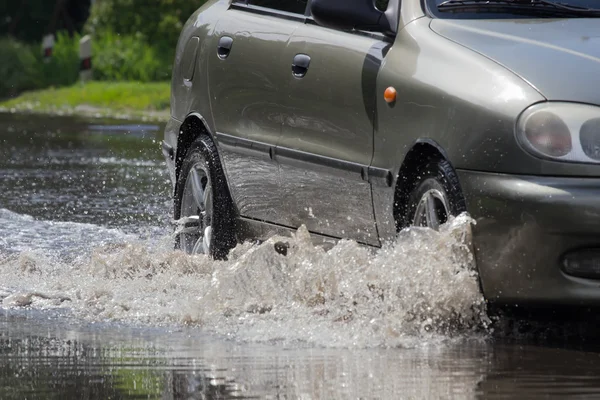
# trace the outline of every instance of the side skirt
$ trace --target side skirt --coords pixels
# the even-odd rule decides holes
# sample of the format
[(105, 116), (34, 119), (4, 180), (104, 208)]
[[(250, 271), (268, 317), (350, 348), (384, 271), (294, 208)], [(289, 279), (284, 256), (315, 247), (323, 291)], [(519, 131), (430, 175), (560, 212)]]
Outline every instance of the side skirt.
[[(285, 236), (289, 237), (298, 230), (295, 228), (274, 224), (245, 217), (238, 217), (238, 240), (242, 242), (245, 241), (264, 241), (275, 235)], [(315, 246), (320, 246), (326, 250), (330, 249), (338, 243), (341, 239), (312, 232), (309, 232), (311, 236), (312, 241)], [(359, 242), (359, 244), (370, 248), (375, 249), (379, 247)]]

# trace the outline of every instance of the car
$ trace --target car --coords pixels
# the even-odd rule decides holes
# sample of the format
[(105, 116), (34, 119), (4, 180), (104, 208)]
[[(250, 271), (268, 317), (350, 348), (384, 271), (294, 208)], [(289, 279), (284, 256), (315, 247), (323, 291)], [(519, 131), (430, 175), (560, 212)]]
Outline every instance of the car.
[(275, 232), (295, 230), (304, 225), (318, 242), (346, 238), (375, 248), (394, 239), (399, 231), (413, 225), (436, 229), (450, 218), (467, 211), (474, 221), (473, 246), (483, 294), (490, 302), (500, 304), (591, 305), (600, 303), (600, 17), (594, 0), (388, 0), (210, 0), (192, 15), (184, 26), (177, 46), (172, 77), (171, 113), (162, 146), (173, 184), (174, 219), (179, 225), (177, 245), (181, 250), (223, 258), (243, 237), (264, 238)]

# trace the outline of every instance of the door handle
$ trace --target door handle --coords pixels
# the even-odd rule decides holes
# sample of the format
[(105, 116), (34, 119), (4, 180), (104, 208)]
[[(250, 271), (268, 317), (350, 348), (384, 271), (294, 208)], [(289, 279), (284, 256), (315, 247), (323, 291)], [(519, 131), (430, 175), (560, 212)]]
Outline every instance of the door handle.
[(305, 54), (298, 54), (293, 58), (292, 68), (292, 72), (295, 78), (303, 78), (306, 74), (310, 65), (311, 58)]
[(232, 47), (233, 42), (233, 38), (232, 38), (228, 36), (224, 36), (219, 39), (219, 40), (217, 48), (217, 53), (218, 57), (222, 60), (226, 59), (229, 55)]

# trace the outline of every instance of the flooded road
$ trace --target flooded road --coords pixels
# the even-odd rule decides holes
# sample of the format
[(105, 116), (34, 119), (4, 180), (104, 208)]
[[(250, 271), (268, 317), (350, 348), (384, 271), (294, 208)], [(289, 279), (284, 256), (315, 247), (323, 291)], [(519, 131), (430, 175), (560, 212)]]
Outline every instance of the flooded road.
[[(374, 251), (344, 240), (327, 252), (312, 245), (302, 229), (292, 238), (274, 238), (262, 244), (240, 244), (227, 262), (215, 262), (200, 256), (191, 257), (172, 250), (169, 191), (171, 186), (159, 149), (163, 126), (116, 121), (0, 115), (0, 398), (163, 398), (231, 399), (236, 398), (310, 399), (537, 398), (600, 397), (600, 355), (595, 345), (573, 338), (552, 341), (501, 332), (489, 319), (468, 245), (468, 219), (460, 219), (440, 233), (423, 230), (408, 231), (383, 250)], [(274, 242), (285, 240), (291, 245), (286, 258), (274, 250)]]

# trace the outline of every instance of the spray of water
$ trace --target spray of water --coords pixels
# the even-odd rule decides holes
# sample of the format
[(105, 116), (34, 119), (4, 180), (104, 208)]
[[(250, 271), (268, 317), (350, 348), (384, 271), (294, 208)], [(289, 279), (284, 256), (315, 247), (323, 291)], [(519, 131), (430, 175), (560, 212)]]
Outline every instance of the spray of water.
[[(92, 321), (116, 320), (134, 323), (157, 325), (185, 324), (197, 326), (202, 330), (250, 341), (300, 341), (327, 346), (361, 347), (384, 346), (412, 346), (438, 339), (476, 335), (486, 331), (489, 324), (471, 249), (471, 220), (463, 215), (453, 220), (438, 232), (422, 228), (412, 228), (401, 232), (393, 243), (387, 243), (382, 249), (374, 250), (350, 241), (341, 241), (328, 251), (313, 245), (305, 228), (301, 228), (290, 237), (274, 237), (260, 244), (244, 243), (233, 249), (227, 261), (214, 261), (202, 255), (190, 256), (172, 250), (170, 237), (149, 241), (133, 240), (116, 235), (113, 241), (106, 240), (68, 261), (45, 252), (30, 250), (9, 253), (0, 249), (0, 301), (3, 307), (65, 308), (82, 318)], [(70, 231), (77, 225), (85, 232), (91, 225), (69, 223)]]

